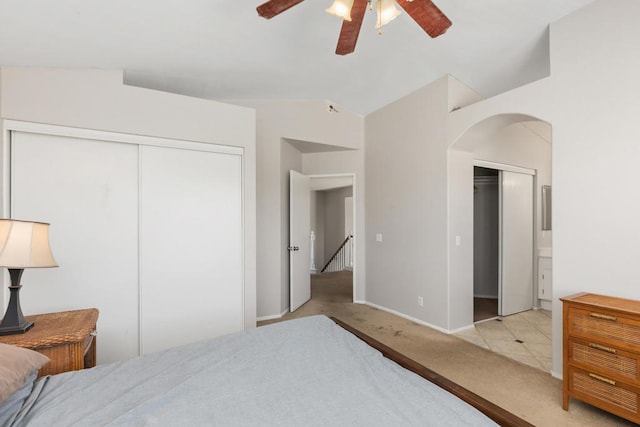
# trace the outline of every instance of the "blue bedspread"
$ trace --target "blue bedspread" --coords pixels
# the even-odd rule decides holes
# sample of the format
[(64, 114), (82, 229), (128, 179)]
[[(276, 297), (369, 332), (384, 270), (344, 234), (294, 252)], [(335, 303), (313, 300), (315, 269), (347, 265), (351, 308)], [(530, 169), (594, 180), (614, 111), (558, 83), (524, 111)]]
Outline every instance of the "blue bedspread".
[(43, 378), (37, 384), (13, 425), (48, 426), (295, 426), (479, 426), (497, 425), (471, 406), (429, 382), (395, 364), (324, 316), (314, 316), (266, 326), (125, 361)]

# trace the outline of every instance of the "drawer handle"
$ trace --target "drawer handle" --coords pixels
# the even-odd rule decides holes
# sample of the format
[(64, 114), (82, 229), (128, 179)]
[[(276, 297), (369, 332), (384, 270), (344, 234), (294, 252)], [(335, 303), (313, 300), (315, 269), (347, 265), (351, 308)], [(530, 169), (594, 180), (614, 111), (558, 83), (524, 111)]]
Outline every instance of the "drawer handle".
[(598, 313), (593, 313), (594, 312), (590, 313), (591, 318), (592, 317), (605, 320), (613, 321), (617, 321), (617, 317)]
[(596, 374), (590, 373), (589, 376), (590, 377), (594, 379), (608, 384), (612, 386), (616, 386), (616, 381), (606, 378)]
[(594, 343), (589, 343), (589, 347), (609, 353), (614, 354), (616, 354), (616, 349), (614, 349), (601, 345)]

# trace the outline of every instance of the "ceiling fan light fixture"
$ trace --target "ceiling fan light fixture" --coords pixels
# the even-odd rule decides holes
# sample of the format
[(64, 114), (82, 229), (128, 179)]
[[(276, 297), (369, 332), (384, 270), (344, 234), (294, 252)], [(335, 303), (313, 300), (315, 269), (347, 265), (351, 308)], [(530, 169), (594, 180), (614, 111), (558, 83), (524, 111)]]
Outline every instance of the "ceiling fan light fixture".
[(377, 0), (377, 13), (376, 28), (379, 29), (383, 26), (387, 24), (401, 14), (401, 11), (397, 8), (394, 0)]
[(354, 0), (335, 0), (330, 8), (326, 9), (326, 12), (339, 17), (347, 21), (351, 21), (350, 13), (353, 5)]

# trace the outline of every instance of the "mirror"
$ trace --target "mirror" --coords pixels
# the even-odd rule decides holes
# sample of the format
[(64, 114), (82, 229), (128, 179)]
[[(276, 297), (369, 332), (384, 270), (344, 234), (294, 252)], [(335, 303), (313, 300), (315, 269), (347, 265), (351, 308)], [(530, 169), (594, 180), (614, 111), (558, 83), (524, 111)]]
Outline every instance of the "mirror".
[(552, 191), (551, 186), (547, 185), (543, 185), (542, 188), (542, 230), (552, 230), (552, 215), (551, 211), (552, 201)]

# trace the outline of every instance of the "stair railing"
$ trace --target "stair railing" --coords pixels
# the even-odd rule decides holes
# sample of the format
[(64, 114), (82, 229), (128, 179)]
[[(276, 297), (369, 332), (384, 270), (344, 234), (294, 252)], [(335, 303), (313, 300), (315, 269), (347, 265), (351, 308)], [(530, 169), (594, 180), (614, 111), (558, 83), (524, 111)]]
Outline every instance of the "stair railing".
[(322, 269), (320, 273), (327, 272), (343, 271), (345, 267), (350, 266), (351, 261), (350, 256), (350, 245), (348, 245), (353, 237), (353, 235), (348, 235), (342, 243)]

